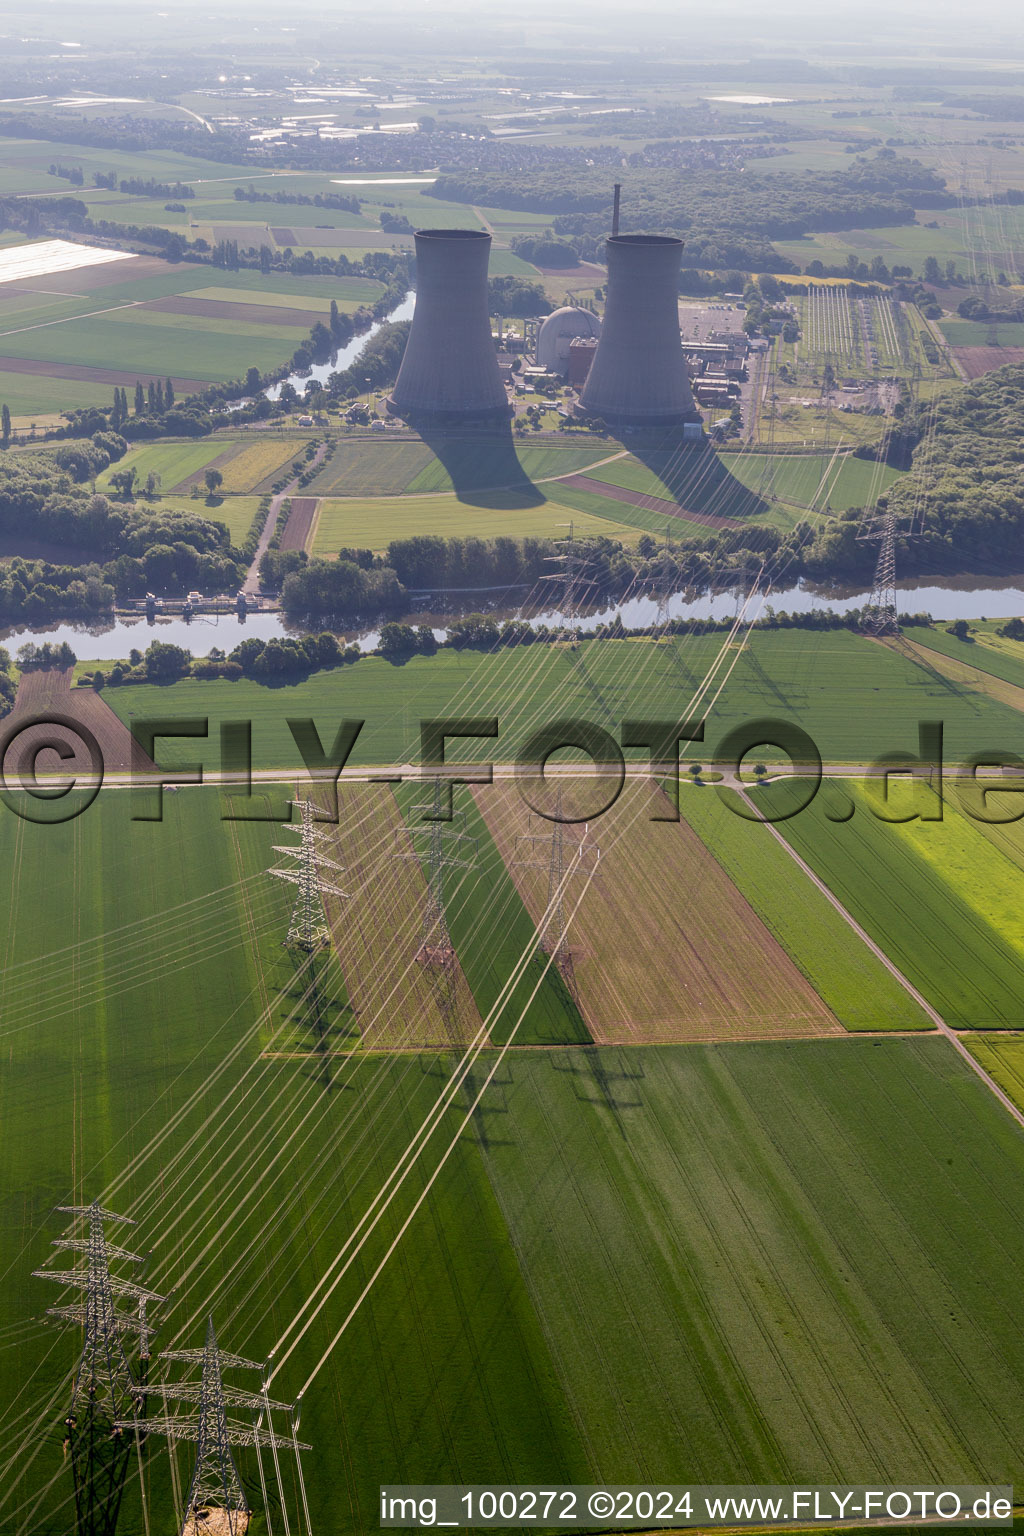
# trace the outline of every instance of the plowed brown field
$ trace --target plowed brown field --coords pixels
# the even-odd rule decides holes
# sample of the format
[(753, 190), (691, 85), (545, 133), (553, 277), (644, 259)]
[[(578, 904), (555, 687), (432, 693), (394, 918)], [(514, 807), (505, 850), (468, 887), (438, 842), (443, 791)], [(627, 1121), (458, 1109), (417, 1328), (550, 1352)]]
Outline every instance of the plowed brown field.
[(346, 868), (332, 880), (350, 899), (329, 896), (326, 901), (334, 945), (365, 1047), (390, 1050), (463, 1044), (480, 1029), (481, 1019), (464, 976), (456, 960), (457, 1017), (453, 1028), (444, 1019), (429, 970), (414, 958), (422, 941), (422, 919), (428, 891), (418, 859), (399, 856), (413, 854), (412, 844), (389, 785), (339, 785), (339, 826), (324, 824), (333, 857)]
[(140, 771), (153, 770), (154, 764), (135, 745), (130, 731), (92, 688), (72, 688), (72, 668), (29, 671), (21, 675), (13, 713), (0, 723), (0, 751), (11, 743), (4, 766), (9, 773), (17, 773), (44, 741), (58, 738), (73, 750), (73, 757), (62, 760), (54, 750), (41, 755), (36, 768), (40, 776), (50, 773), (82, 776), (92, 772), (91, 760), (81, 738), (76, 738), (73, 729), (43, 723), (23, 729), (24, 722), (33, 717), (63, 717), (88, 729), (99, 743), (105, 773), (128, 771), (134, 764)]
[(319, 501), (318, 497), (296, 497), (292, 499), (289, 517), (281, 537), (280, 546), (281, 550), (301, 550), (306, 548), (313, 525)]
[(1024, 348), (1016, 347), (996, 347), (978, 346), (952, 348), (954, 357), (963, 369), (968, 380), (972, 380), (1004, 366), (1024, 362)]
[[(628, 781), (616, 805), (590, 826), (589, 837), (601, 850), (598, 868), (572, 925), (570, 943), (581, 1012), (597, 1044), (614, 1044), (795, 1038), (842, 1033), (840, 1024), (692, 830), (684, 823), (649, 821), (656, 799), (662, 812), (668, 808), (665, 798), (642, 782)], [(513, 784), (496, 784), (476, 791), (480, 807), (535, 922), (548, 901), (546, 869), (517, 863), (516, 837), (551, 831), (551, 824), (531, 816)], [(521, 843), (517, 857), (543, 858), (544, 844), (534, 844), (528, 854)], [(565, 831), (577, 843), (582, 829), (569, 826)], [(567, 903), (571, 911), (575, 898), (570, 888)], [(713, 793), (686, 787), (684, 793)]]

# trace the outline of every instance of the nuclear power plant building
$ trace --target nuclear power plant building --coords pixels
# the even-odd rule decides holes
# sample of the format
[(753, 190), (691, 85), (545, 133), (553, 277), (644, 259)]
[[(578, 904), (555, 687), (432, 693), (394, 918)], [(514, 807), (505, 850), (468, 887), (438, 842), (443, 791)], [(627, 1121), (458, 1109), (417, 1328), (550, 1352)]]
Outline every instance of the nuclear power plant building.
[(569, 356), (572, 341), (597, 339), (601, 332), (601, 321), (591, 311), (573, 306), (565, 306), (556, 310), (545, 318), (539, 328), (536, 351), (536, 363), (550, 373), (566, 377), (569, 370)]
[(491, 335), (488, 298), (488, 264), (492, 236), (482, 230), (454, 229), (429, 229), (416, 231), (416, 304), (404, 357), (387, 407), (392, 413), (415, 421), (454, 424), (507, 420), (510, 410)]
[(580, 400), (579, 410), (584, 415), (616, 425), (669, 427), (702, 420), (694, 402), (681, 343), (678, 312), (679, 280), (683, 242), (675, 237), (644, 235), (612, 235), (606, 242), (608, 273), (605, 315), (598, 345)]

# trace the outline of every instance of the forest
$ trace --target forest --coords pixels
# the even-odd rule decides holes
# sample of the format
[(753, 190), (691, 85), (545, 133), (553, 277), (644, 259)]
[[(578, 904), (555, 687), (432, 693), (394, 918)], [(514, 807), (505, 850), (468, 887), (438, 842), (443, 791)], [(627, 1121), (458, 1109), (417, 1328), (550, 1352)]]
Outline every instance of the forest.
[[(779, 258), (771, 249), (772, 240), (793, 239), (810, 232), (913, 223), (915, 208), (944, 206), (952, 202), (941, 176), (915, 160), (885, 148), (872, 157), (858, 156), (848, 168), (834, 172), (764, 173), (737, 171), (725, 178), (719, 173), (698, 171), (684, 178), (669, 169), (623, 174), (623, 204), (630, 229), (685, 235), (689, 263), (700, 266), (779, 267)], [(442, 200), (553, 214), (553, 230), (562, 242), (571, 243), (584, 260), (599, 256), (608, 225), (613, 192), (606, 171), (596, 168), (588, 172), (554, 170), (519, 174), (441, 174), (428, 193)]]

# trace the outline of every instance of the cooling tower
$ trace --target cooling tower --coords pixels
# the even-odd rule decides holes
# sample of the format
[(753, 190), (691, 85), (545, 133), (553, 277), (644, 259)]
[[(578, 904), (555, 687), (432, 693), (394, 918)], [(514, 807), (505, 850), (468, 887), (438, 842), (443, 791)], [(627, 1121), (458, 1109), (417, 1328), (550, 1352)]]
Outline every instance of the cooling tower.
[(509, 420), (509, 407), (491, 336), (488, 299), (488, 264), (491, 236), (483, 231), (460, 229), (434, 229), (416, 231), (416, 303), (406, 350), (387, 409), (397, 415), (427, 421)]
[(637, 235), (614, 235), (606, 241), (608, 272), (606, 309), (597, 351), (580, 399), (580, 412), (613, 425), (668, 426), (701, 419), (693, 400), (681, 346), (678, 312), (679, 278), (683, 241), (672, 237)]

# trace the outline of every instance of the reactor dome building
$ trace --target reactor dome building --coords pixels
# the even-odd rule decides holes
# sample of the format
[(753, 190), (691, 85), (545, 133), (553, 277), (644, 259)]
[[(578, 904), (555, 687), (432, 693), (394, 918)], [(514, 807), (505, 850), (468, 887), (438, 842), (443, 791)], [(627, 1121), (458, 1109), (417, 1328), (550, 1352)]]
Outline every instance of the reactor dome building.
[(579, 413), (617, 426), (666, 427), (700, 422), (701, 416), (694, 402), (682, 349), (678, 313), (679, 280), (683, 242), (676, 237), (614, 233), (606, 242), (608, 275), (604, 321), (597, 348), (579, 403)]
[(507, 421), (510, 410), (491, 335), (488, 296), (488, 263), (492, 236), (481, 229), (424, 229), (415, 232), (416, 270), (416, 304), (405, 352), (387, 408), (390, 412), (417, 422), (451, 425)]
[(563, 306), (546, 317), (539, 327), (536, 350), (537, 365), (547, 369), (549, 373), (566, 376), (569, 370), (569, 352), (573, 340), (590, 340), (599, 338), (601, 331), (601, 323), (598, 317), (586, 309), (573, 306)]

